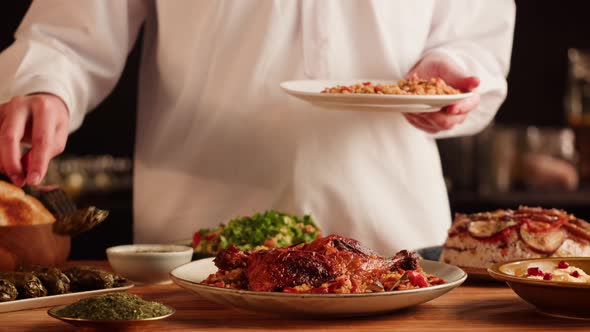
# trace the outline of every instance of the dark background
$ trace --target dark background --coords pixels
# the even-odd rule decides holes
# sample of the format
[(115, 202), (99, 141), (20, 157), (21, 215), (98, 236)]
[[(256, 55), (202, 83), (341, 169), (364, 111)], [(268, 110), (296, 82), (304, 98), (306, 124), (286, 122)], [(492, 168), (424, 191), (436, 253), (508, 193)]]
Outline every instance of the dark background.
[[(567, 50), (572, 47), (590, 50), (590, 21), (587, 16), (590, 11), (590, 1), (584, 0), (553, 1), (545, 0), (517, 0), (517, 14), (511, 70), (508, 78), (509, 90), (507, 99), (497, 115), (496, 123), (510, 125), (558, 126), (566, 125), (563, 99), (567, 78)], [(94, 111), (88, 115), (83, 126), (70, 137), (64, 155), (76, 156), (108, 154), (118, 157), (132, 158), (135, 133), (136, 100), (139, 48), (137, 44), (129, 58), (128, 66), (113, 93)], [(111, 245), (131, 242), (132, 212), (132, 194), (130, 190), (110, 193), (99, 197), (85, 197), (89, 202), (111, 210), (112, 214), (108, 221), (90, 232), (75, 239), (73, 243), (72, 258), (95, 258), (104, 256), (104, 249)], [(0, 50), (11, 45), (13, 33), (29, 5), (29, 0), (4, 2), (0, 14)], [(454, 211), (466, 211), (503, 207), (513, 207), (520, 203), (510, 201), (461, 199), (451, 194), (451, 204)], [(572, 199), (560, 206), (587, 218), (590, 214), (585, 200)]]
[(508, 77), (509, 91), (506, 101), (500, 110), (496, 118), (498, 123), (533, 125), (544, 126), (566, 125), (563, 103), (563, 96), (566, 88), (568, 64), (567, 50), (571, 48), (590, 49), (590, 21), (588, 17), (590, 10), (590, 1), (584, 0), (551, 1), (547, 0), (518, 0), (514, 41), (510, 73)]

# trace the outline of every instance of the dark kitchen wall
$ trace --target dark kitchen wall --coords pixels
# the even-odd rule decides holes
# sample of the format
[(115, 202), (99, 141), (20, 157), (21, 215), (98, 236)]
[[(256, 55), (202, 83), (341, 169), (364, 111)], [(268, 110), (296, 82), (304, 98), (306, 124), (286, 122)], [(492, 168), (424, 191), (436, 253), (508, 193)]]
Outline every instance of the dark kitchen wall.
[(590, 0), (570, 0), (562, 1), (540, 0), (518, 0), (517, 5), (517, 14), (510, 74), (508, 78), (509, 86), (508, 96), (496, 118), (498, 123), (546, 126), (566, 125), (563, 103), (563, 96), (566, 88), (568, 64), (567, 53), (568, 48), (578, 48), (590, 50)]

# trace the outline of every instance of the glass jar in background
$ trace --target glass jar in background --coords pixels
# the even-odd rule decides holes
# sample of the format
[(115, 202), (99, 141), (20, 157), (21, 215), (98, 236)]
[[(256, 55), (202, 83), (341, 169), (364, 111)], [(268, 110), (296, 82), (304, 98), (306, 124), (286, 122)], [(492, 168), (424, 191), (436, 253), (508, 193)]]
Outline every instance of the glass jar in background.
[(50, 162), (44, 184), (58, 185), (68, 193), (74, 199), (85, 193), (101, 193), (125, 190), (130, 190), (132, 183), (132, 161), (128, 158), (117, 158), (107, 155), (91, 156), (59, 157), (54, 159)]
[(518, 169), (518, 155), (521, 144), (521, 133), (523, 129), (519, 127), (511, 127), (491, 125), (478, 135), (477, 163), (478, 175), (478, 192), (484, 195), (498, 193), (509, 192), (515, 189), (515, 185), (518, 181), (519, 172)]
[(472, 192), (476, 190), (476, 158), (475, 154), (477, 146), (476, 145), (476, 136), (465, 136), (461, 137), (456, 137), (437, 140), (446, 185), (448, 191), (463, 192)]
[(519, 164), (520, 176), (527, 189), (540, 190), (550, 190), (573, 191), (578, 189), (579, 183), (579, 175), (576, 166), (576, 154), (574, 146), (574, 133), (572, 129), (568, 128), (542, 128), (531, 126), (526, 128), (523, 147), (522, 151), (519, 154)]
[(527, 126), (506, 126), (492, 125), (479, 135), (478, 141), (477, 166), (479, 182), (478, 192), (483, 195), (512, 192), (548, 190), (557, 191), (573, 191), (579, 188), (579, 176), (576, 167), (576, 152), (574, 146), (574, 136), (572, 128), (554, 128)]
[(575, 138), (575, 145), (578, 155), (577, 166), (580, 179), (586, 186), (590, 184), (590, 50), (569, 49), (568, 53), (569, 67), (569, 72), (565, 103), (568, 124), (573, 130)]

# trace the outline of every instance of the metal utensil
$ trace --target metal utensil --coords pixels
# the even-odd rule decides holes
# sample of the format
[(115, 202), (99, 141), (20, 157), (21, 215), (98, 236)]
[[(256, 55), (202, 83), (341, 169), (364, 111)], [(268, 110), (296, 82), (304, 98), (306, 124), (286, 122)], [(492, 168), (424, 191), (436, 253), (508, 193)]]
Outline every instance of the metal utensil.
[(93, 206), (82, 208), (78, 208), (75, 203), (71, 198), (63, 189), (56, 187), (37, 187), (35, 188), (29, 188), (30, 193), (41, 201), (56, 218), (56, 220), (53, 225), (53, 231), (58, 234), (74, 236), (87, 231), (93, 228), (104, 221), (108, 217), (109, 211), (99, 209)]

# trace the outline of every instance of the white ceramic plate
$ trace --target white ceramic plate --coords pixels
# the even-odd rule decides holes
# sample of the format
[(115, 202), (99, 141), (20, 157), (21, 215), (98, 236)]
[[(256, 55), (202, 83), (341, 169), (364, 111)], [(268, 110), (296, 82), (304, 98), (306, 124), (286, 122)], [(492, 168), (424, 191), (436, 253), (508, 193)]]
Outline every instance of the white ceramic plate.
[(416, 305), (432, 300), (448, 292), (463, 283), (467, 276), (465, 272), (454, 266), (434, 261), (422, 261), (421, 265), (425, 271), (445, 279), (448, 283), (430, 287), (410, 290), (374, 293), (352, 294), (299, 294), (249, 291), (220, 288), (201, 284), (199, 283), (212, 273), (218, 271), (211, 257), (186, 264), (173, 270), (171, 274), (172, 280), (179, 285), (196, 293), (205, 299), (225, 305), (261, 312), (268, 312), (299, 316), (343, 317), (352, 316), (361, 316), (385, 313), (399, 309)]
[(293, 96), (323, 108), (337, 110), (375, 111), (404, 112), (408, 113), (417, 112), (433, 112), (437, 111), (442, 107), (452, 104), (469, 97), (474, 93), (465, 93), (453, 95), (391, 95), (369, 94), (338, 94), (320, 93), (324, 88), (339, 85), (351, 85), (356, 83), (369, 81), (373, 83), (391, 84), (393, 81), (376, 80), (366, 79), (357, 79), (355, 80), (307, 80), (287, 81), (280, 84), (281, 88), (289, 94)]
[(127, 282), (121, 286), (118, 287), (88, 291), (74, 292), (65, 294), (45, 296), (46, 297), (31, 298), (4, 302), (0, 302), (0, 313), (14, 311), (59, 305), (72, 303), (81, 299), (93, 296), (116, 292), (122, 292), (135, 286), (132, 282)]

